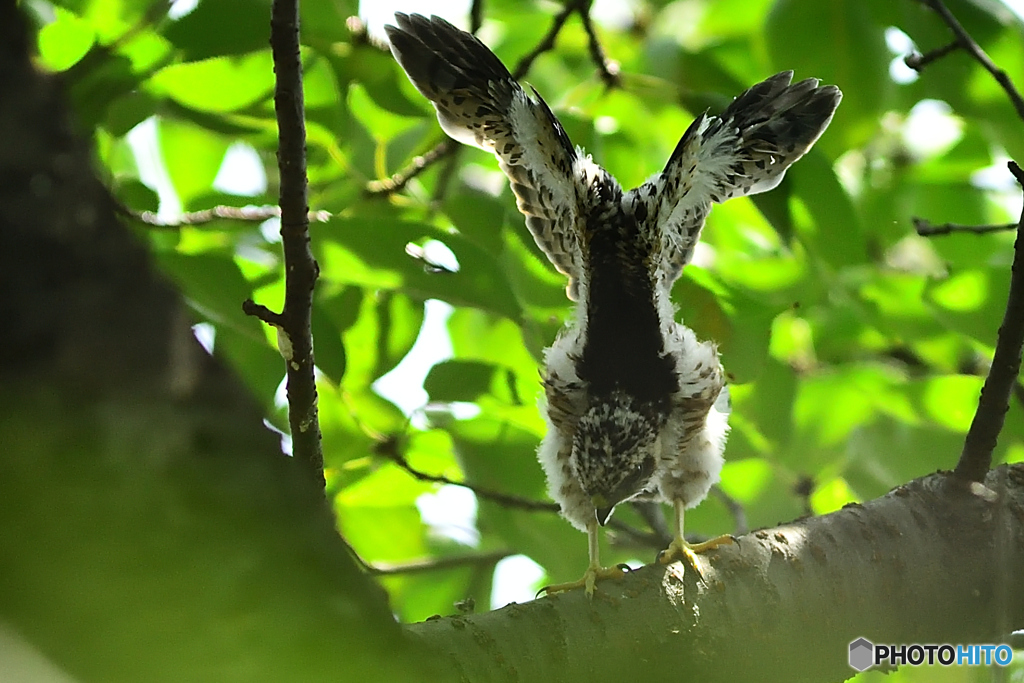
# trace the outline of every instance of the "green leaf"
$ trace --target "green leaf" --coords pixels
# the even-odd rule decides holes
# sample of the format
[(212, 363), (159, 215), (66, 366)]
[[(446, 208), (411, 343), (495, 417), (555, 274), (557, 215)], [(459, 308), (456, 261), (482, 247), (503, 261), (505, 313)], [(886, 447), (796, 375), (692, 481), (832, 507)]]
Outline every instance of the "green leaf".
[(147, 211), (156, 212), (159, 207), (159, 198), (157, 193), (137, 179), (131, 178), (117, 183), (115, 190), (117, 196), (129, 209), (139, 212)]
[(424, 381), (424, 388), (432, 400), (441, 402), (464, 401), (471, 402), (488, 392), (498, 369), (492, 364), (474, 361), (449, 360), (440, 362), (432, 367)]
[(84, 57), (94, 43), (96, 36), (90, 22), (58, 6), (55, 10), (55, 20), (42, 28), (38, 35), (39, 58), (43, 66), (54, 71), (61, 71), (67, 69)]
[(209, 190), (212, 186), (229, 145), (229, 141), (197, 126), (161, 118), (158, 125), (160, 147), (164, 163), (176, 192), (184, 207), (189, 207), (189, 203), (192, 198)]
[[(459, 305), (470, 305), (494, 311), (512, 318), (519, 317), (519, 307), (514, 295), (497, 262), (485, 251), (456, 233), (446, 233), (431, 225), (396, 221), (386, 224), (365, 217), (349, 219), (332, 218), (322, 232), (325, 237), (340, 244), (366, 266), (382, 268), (398, 277), (393, 287), (420, 298), (438, 298)], [(460, 265), (458, 272), (448, 273), (431, 273), (406, 254), (406, 244), (420, 242), (425, 238), (435, 239), (446, 245), (454, 254)], [(335, 252), (336, 257), (323, 256), (326, 264), (339, 263), (340, 253)], [(367, 280), (352, 279), (353, 284)], [(349, 268), (357, 264), (349, 261)]]
[(768, 48), (775, 71), (795, 69), (797, 79), (812, 77), (821, 79), (825, 83), (838, 85), (845, 95), (831, 127), (835, 141), (830, 141), (828, 136), (817, 145), (827, 149), (835, 147), (840, 136), (852, 139), (860, 126), (873, 125), (878, 109), (885, 110), (892, 98), (896, 86), (888, 75), (888, 64), (891, 58), (883, 36), (886, 25), (878, 23), (872, 12), (872, 6), (889, 0), (834, 0), (827, 2), (812, 0), (779, 0), (772, 6), (765, 25)]
[(316, 366), (335, 384), (340, 384), (345, 371), (346, 363), (346, 355), (340, 331), (335, 326), (329, 315), (314, 302), (312, 313), (312, 332), (314, 343), (314, 353)]
[(225, 113), (239, 110), (270, 97), (274, 87), (272, 58), (269, 49), (242, 55), (230, 57), (217, 57), (194, 62), (175, 64), (163, 68), (149, 79), (149, 89), (153, 94), (173, 99), (184, 106), (199, 111), (215, 113)]
[(202, 2), (191, 12), (170, 25), (164, 32), (165, 37), (184, 53), (187, 60), (198, 60), (225, 55), (239, 55), (266, 48), (269, 38), (271, 3), (267, 0), (217, 0)]
[(212, 253), (190, 255), (171, 252), (163, 252), (158, 255), (161, 268), (172, 276), (186, 297), (193, 310), (203, 319), (214, 324), (217, 331), (216, 352), (229, 358), (266, 406), (272, 406), (274, 394), (284, 374), (284, 361), (268, 342), (262, 322), (241, 312), (241, 302), (252, 296), (252, 289), (231, 257)]

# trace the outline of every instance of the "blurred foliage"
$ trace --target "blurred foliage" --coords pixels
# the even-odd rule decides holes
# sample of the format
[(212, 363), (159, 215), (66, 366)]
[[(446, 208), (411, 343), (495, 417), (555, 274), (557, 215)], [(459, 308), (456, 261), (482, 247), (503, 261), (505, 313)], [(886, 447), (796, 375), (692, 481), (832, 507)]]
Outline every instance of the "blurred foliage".
[[(785, 68), (841, 86), (845, 98), (827, 133), (773, 193), (714, 208), (702, 244), (675, 291), (680, 317), (703, 338), (717, 340), (732, 383), (733, 417), (722, 488), (742, 505), (753, 528), (879, 496), (903, 481), (954, 465), (971, 418), (1005, 304), (1013, 234), (917, 237), (910, 226), (913, 215), (939, 222), (992, 223), (1014, 221), (1021, 202), (1004, 166), (1007, 155), (1024, 161), (1024, 126), (992, 79), (963, 54), (953, 53), (915, 76), (899, 60), (912, 45), (925, 52), (951, 40), (938, 18), (913, 0), (636, 0), (619, 20), (596, 18), (605, 51), (622, 67), (623, 89), (607, 92), (595, 70), (578, 16), (569, 20), (552, 50), (536, 62), (527, 77), (558, 113), (572, 138), (630, 187), (660, 169), (693, 116), (708, 107), (718, 110), (745, 87)], [(500, 551), (528, 556), (545, 568), (548, 582), (577, 578), (587, 564), (585, 538), (553, 513), (514, 510), (484, 499), (457, 531), (425, 522), (416, 503), (440, 485), (415, 479), (398, 464), (508, 494), (544, 501), (546, 488), (534, 452), (545, 427), (537, 411), (539, 362), (569, 311), (562, 280), (530, 239), (494, 159), (468, 147), (430, 167), (396, 196), (366, 196), (365, 183), (391, 175), (444, 139), (427, 102), (414, 91), (388, 53), (345, 26), (357, 0), (302, 1), (311, 207), (334, 216), (310, 227), (321, 272), (314, 324), (327, 478), (344, 535), (367, 562), (392, 563)], [(110, 183), (132, 210), (163, 212), (276, 203), (277, 174), (267, 0), (203, 0), (190, 14), (172, 19), (163, 0), (31, 0), (38, 27), (38, 64), (65, 79), (82, 129), (90, 132)], [(239, 309), (246, 296), (277, 309), (283, 301), (283, 271), (276, 225), (222, 220), (178, 229), (133, 226), (215, 336), (214, 352), (230, 361), (266, 407), (268, 423), (284, 431), (283, 366), (273, 334)], [(492, 560), (441, 571), (391, 576), (385, 580), (397, 614), (410, 621), (452, 611), (457, 599), (490, 605)], [(481, 35), (510, 66), (534, 47), (550, 25), (554, 3), (486, 1)], [(999, 3), (956, 0), (949, 7), (1010, 77), (1024, 86), (1022, 22)], [(373, 387), (406, 357), (424, 325), (424, 304), (432, 298), (452, 305), (444, 334), (424, 335), (425, 345), (453, 357), (430, 368), (423, 386), (415, 368), (398, 376), (407, 414)], [(688, 516), (690, 531), (713, 535), (733, 529), (727, 508), (714, 496)], [(996, 456), (997, 462), (1024, 458), (1024, 413), (1014, 402)], [(602, 558), (609, 562), (653, 559), (655, 549), (632, 546), (622, 534), (606, 533)], [(245, 195), (226, 177), (266, 177)], [(617, 517), (642, 527), (637, 513), (623, 508)], [(166, 188), (145, 171), (156, 162)]]

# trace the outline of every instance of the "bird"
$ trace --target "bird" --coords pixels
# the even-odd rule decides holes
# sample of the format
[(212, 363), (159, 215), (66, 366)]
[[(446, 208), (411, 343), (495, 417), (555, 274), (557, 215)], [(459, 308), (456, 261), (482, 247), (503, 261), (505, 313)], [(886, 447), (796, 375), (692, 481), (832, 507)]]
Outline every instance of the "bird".
[(717, 347), (677, 321), (670, 291), (693, 253), (712, 204), (776, 188), (788, 168), (811, 148), (828, 126), (843, 96), (838, 87), (810, 78), (793, 83), (793, 71), (780, 72), (743, 92), (719, 115), (702, 112), (685, 131), (663, 169), (629, 192), (579, 147), (574, 147), (557, 117), (535, 88), (528, 93), (484, 42), (439, 17), (396, 13), (395, 24), (384, 27), (394, 56), (417, 90), (433, 104), (442, 130), (454, 140), (492, 152), (509, 181), (530, 234), (555, 268), (568, 278), (566, 291), (575, 311), (544, 356), (542, 409), (548, 429), (537, 451), (550, 493), (568, 522), (588, 535), (589, 566), (581, 580), (547, 587), (549, 593), (581, 587), (592, 597), (597, 581), (623, 576), (623, 568), (600, 565), (598, 534), (620, 503), (647, 498), (674, 505), (675, 534), (661, 561), (685, 560), (703, 577), (697, 555), (734, 540), (729, 535), (692, 545), (684, 539), (684, 511), (702, 501), (720, 477), (728, 429), (729, 395)]

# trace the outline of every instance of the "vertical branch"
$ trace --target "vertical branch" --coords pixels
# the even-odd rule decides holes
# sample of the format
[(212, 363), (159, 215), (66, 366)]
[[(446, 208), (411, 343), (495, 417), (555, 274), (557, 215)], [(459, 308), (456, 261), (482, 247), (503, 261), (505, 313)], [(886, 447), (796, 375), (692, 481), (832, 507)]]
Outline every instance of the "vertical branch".
[[(1003, 320), (998, 333), (992, 364), (982, 389), (979, 405), (966, 438), (963, 450), (954, 472), (956, 476), (969, 481), (983, 481), (991, 465), (992, 455), (1008, 409), (1010, 395), (1020, 371), (1022, 347), (1024, 347), (1024, 246), (1021, 235), (1024, 228), (1024, 213), (1021, 214), (1015, 243), (1008, 300)], [(1016, 163), (1012, 161), (1007, 165), (1024, 190), (1024, 173)]]
[(308, 210), (302, 69), (299, 45), (299, 15), (298, 0), (273, 0), (271, 23), (271, 42), (276, 80), (274, 100), (279, 132), (278, 160), (280, 176), (281, 231), (286, 272), (286, 289), (283, 312), (277, 315), (250, 300), (243, 303), (243, 309), (277, 328), (280, 351), (286, 360), (290, 427), (293, 443), (293, 455), (308, 466), (310, 474), (324, 486), (321, 435), (318, 420), (311, 324), (313, 290), (319, 271), (310, 247)]
[(475, 35), (482, 25), (483, 17), (483, 0), (473, 0), (471, 5), (470, 14), (470, 32)]

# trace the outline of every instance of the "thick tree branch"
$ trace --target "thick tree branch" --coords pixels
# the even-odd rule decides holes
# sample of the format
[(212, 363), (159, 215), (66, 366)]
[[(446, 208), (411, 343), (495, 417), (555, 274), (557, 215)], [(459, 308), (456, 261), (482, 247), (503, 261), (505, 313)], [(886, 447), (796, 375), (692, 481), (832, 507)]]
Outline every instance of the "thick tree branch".
[[(310, 474), (322, 489), (325, 485), (317, 402), (311, 321), (313, 291), (319, 270), (310, 248), (305, 147), (306, 142), (301, 61), (299, 49), (299, 23), (298, 0), (273, 0), (271, 23), (271, 42), (276, 78), (274, 99), (279, 131), (278, 161), (280, 174), (281, 231), (286, 271), (285, 302), (277, 327), (281, 351), (286, 363), (289, 421), (294, 457), (305, 464)], [(266, 315), (269, 311), (246, 300), (243, 310), (268, 322)]]
[(622, 581), (601, 582), (592, 601), (580, 591), (559, 594), (485, 614), (432, 620), (406, 629), (448, 660), (449, 670), (467, 680), (549, 680), (553, 670), (567, 683), (639, 680), (695, 680), (707, 682), (748, 680), (820, 683), (845, 680), (853, 674), (847, 663), (848, 643), (861, 636), (878, 643), (995, 642), (1008, 629), (1024, 627), (1024, 585), (1015, 579), (1024, 569), (1024, 466), (1016, 465), (991, 472), (987, 487), (971, 487), (943, 472), (910, 483), (875, 501), (743, 536), (737, 546), (727, 546), (706, 557), (707, 586), (681, 565), (649, 566), (628, 574)]
[[(1005, 313), (998, 334), (992, 363), (982, 389), (978, 407), (966, 438), (960, 458), (955, 470), (957, 476), (972, 481), (981, 481), (991, 466), (992, 454), (1009, 408), (1009, 399), (1017, 380), (1020, 369), (1022, 349), (1024, 345), (1024, 241), (1021, 236), (1024, 231), (1024, 212), (1022, 212), (1015, 242), (1010, 285)], [(1010, 161), (1008, 167), (1024, 191), (1024, 173), (1015, 162)]]

